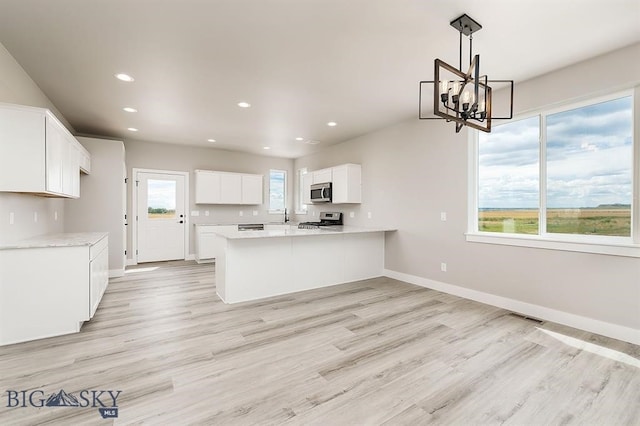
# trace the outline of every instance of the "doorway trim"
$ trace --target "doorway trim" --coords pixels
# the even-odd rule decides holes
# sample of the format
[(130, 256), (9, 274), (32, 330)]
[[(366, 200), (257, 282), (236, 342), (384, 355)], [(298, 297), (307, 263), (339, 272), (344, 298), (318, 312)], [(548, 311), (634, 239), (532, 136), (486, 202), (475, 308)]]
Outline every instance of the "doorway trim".
[(132, 168), (133, 177), (132, 184), (132, 220), (130, 221), (132, 224), (132, 265), (138, 264), (138, 212), (138, 198), (137, 194), (138, 182), (138, 173), (156, 173), (180, 175), (184, 177), (184, 206), (185, 216), (184, 249), (184, 260), (189, 260), (190, 236), (191, 231), (190, 226), (190, 211), (189, 190), (190, 186), (189, 181), (190, 172), (154, 169)]

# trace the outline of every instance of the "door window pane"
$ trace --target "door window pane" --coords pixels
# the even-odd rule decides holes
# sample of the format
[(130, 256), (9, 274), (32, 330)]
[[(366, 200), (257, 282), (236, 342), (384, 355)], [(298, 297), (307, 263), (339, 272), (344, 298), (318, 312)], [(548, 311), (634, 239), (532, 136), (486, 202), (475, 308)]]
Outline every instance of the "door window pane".
[(176, 217), (176, 192), (177, 182), (173, 180), (157, 180), (149, 179), (147, 187), (147, 203), (148, 219), (172, 219)]
[(547, 232), (552, 233), (627, 236), (631, 236), (632, 164), (632, 97), (622, 98), (548, 115), (546, 132), (547, 136)]
[(478, 149), (478, 230), (486, 232), (537, 234), (539, 227), (539, 116), (510, 122), (493, 128), (491, 133), (480, 133)]

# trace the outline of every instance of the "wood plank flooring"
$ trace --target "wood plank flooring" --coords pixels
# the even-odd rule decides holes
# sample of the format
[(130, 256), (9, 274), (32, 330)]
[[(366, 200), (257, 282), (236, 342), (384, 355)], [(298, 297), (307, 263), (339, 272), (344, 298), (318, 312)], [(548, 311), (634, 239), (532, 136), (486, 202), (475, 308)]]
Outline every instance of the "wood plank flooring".
[[(511, 315), (503, 310), (386, 278), (364, 281), (236, 305), (224, 305), (215, 294), (214, 266), (183, 262), (164, 262), (131, 267), (124, 278), (113, 279), (94, 318), (77, 334), (0, 347), (0, 424), (97, 424), (332, 425), (513, 424), (640, 425), (640, 347), (551, 323), (540, 324)], [(118, 419), (102, 420), (96, 408), (58, 407), (7, 408), (7, 390), (39, 390), (49, 395), (62, 389), (77, 396), (81, 390), (120, 390)]]

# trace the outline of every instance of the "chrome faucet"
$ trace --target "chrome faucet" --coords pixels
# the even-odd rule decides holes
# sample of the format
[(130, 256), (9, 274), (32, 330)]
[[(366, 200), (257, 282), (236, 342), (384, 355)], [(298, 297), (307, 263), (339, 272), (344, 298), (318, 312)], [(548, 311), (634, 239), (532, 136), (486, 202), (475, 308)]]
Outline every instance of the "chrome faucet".
[(284, 212), (284, 223), (290, 222), (289, 221), (289, 217), (287, 213), (287, 209), (285, 207)]

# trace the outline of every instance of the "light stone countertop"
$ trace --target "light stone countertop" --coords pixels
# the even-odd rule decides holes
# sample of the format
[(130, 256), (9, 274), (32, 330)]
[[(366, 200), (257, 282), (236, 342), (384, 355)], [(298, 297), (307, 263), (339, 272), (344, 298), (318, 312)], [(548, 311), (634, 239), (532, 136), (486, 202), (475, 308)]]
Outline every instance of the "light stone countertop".
[(0, 250), (14, 249), (33, 248), (58, 247), (89, 246), (93, 245), (108, 235), (108, 232), (86, 232), (82, 233), (64, 233), (40, 235), (10, 243), (6, 243), (0, 244)]
[(395, 231), (395, 229), (385, 228), (371, 228), (348, 226), (331, 226), (318, 229), (300, 229), (293, 227), (286, 229), (256, 231), (252, 230), (243, 231), (233, 230), (221, 230), (215, 231), (215, 234), (228, 239), (238, 240), (243, 239), (272, 238), (285, 237), (299, 237), (323, 235), (338, 235), (364, 233), (379, 232), (384, 232)]

